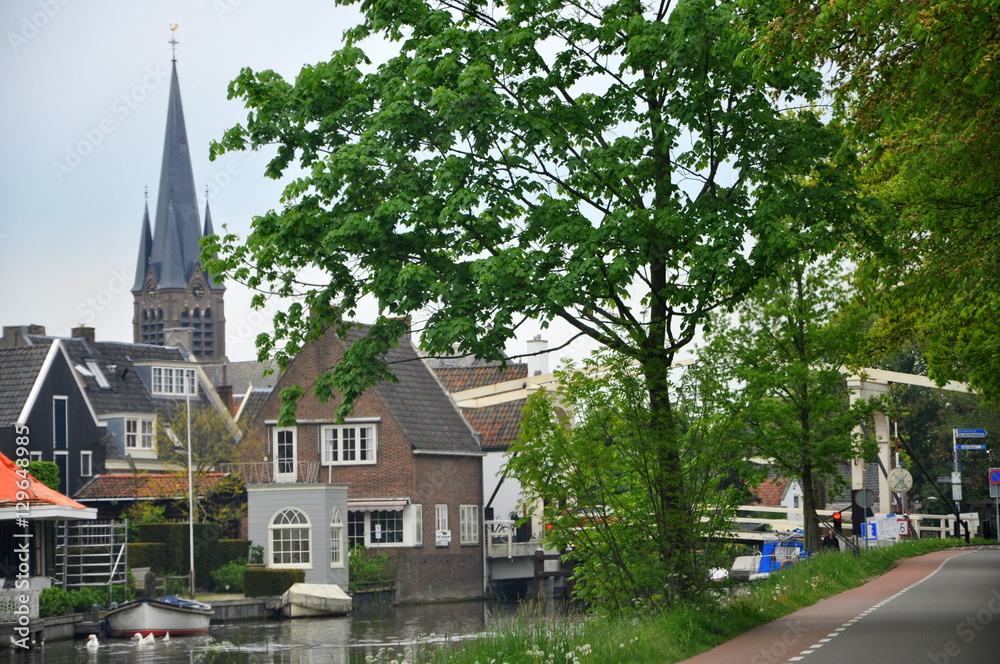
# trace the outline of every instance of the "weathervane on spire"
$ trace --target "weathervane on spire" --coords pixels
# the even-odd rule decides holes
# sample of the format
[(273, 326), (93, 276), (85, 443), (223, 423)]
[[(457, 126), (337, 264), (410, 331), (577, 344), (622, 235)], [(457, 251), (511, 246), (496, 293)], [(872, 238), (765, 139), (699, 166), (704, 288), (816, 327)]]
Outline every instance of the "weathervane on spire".
[[(172, 45), (172, 62), (176, 63), (176, 46), (179, 42), (175, 39), (174, 34), (168, 43)], [(179, 24), (170, 24), (170, 29), (172, 33), (176, 30)]]

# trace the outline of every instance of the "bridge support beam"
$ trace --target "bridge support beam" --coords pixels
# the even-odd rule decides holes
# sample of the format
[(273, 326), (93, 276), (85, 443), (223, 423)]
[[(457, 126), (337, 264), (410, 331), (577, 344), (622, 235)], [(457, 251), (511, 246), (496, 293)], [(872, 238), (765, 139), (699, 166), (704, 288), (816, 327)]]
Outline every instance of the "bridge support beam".
[[(891, 468), (891, 438), (888, 417), (882, 412), (874, 411), (874, 434), (878, 447), (878, 455), (887, 473)], [(850, 390), (850, 401), (852, 405), (859, 400), (866, 400), (889, 392), (889, 383), (885, 381), (862, 380), (861, 378), (852, 376), (847, 379), (847, 384)], [(886, 477), (880, 469), (878, 473), (878, 513), (887, 514), (892, 511), (891, 496)], [(852, 460), (852, 489), (864, 489), (865, 460), (859, 457)], [(859, 423), (854, 432), (861, 435), (863, 431)]]

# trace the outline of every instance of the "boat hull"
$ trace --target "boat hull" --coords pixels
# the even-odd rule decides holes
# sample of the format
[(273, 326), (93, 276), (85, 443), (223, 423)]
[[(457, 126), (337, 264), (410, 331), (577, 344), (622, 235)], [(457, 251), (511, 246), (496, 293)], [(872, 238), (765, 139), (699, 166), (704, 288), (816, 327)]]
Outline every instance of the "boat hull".
[(352, 606), (352, 598), (341, 590), (339, 586), (332, 584), (315, 584), (295, 583), (283, 594), (281, 600), (281, 609), (284, 616), (289, 618), (345, 615), (351, 612)]
[(183, 601), (175, 602), (147, 599), (141, 599), (126, 603), (107, 612), (104, 619), (105, 630), (111, 638), (129, 638), (136, 634), (146, 635), (151, 634), (160, 638), (168, 633), (172, 637), (188, 636), (207, 634), (213, 611), (210, 606), (195, 602)]

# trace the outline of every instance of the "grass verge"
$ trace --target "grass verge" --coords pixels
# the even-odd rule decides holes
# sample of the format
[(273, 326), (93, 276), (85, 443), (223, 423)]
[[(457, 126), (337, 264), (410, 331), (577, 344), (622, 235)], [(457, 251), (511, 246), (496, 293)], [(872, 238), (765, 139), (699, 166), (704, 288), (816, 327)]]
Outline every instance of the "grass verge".
[(589, 617), (579, 620), (551, 619), (525, 611), (491, 634), (454, 644), (423, 645), (415, 653), (387, 650), (368, 658), (372, 664), (670, 664), (696, 655), (759, 625), (766, 623), (845, 590), (856, 587), (887, 571), (902, 559), (956, 546), (956, 540), (920, 540), (864, 551), (859, 557), (847, 552), (824, 553), (751, 586), (748, 593), (712, 604), (678, 606), (662, 613), (611, 617)]

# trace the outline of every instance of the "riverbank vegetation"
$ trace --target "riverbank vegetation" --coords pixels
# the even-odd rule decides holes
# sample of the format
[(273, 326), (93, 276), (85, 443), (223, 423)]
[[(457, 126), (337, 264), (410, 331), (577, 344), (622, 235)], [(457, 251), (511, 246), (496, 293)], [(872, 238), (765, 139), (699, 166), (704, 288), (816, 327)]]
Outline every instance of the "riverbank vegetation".
[(684, 660), (749, 630), (848, 589), (856, 587), (889, 570), (902, 559), (956, 546), (956, 540), (927, 539), (863, 551), (857, 556), (849, 552), (824, 553), (762, 581), (728, 588), (715, 596), (696, 603), (681, 603), (661, 611), (642, 606), (613, 615), (552, 618), (543, 614), (538, 605), (531, 605), (488, 635), (454, 645), (424, 645), (415, 653), (386, 650), (368, 660), (373, 664), (606, 664), (667, 664)]

